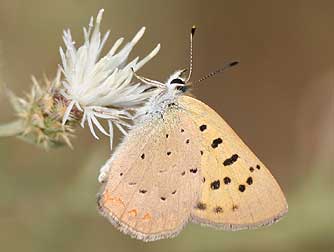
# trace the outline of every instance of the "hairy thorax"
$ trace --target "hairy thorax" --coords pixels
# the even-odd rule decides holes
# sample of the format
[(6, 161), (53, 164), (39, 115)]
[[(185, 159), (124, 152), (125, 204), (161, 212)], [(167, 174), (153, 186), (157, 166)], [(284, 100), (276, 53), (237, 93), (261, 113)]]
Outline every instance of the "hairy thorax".
[(136, 122), (140, 122), (152, 119), (153, 118), (162, 118), (163, 120), (164, 115), (168, 109), (172, 109), (175, 108), (180, 109), (181, 107), (178, 100), (183, 94), (174, 90), (165, 90), (167, 91), (157, 93), (157, 95), (153, 96), (142, 108), (137, 111), (135, 118), (136, 118)]

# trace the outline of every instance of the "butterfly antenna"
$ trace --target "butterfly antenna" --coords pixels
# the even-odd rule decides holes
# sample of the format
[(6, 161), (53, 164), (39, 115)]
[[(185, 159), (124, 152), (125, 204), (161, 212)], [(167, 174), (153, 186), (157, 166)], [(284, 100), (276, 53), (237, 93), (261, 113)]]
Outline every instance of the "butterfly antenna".
[(206, 75), (194, 83), (198, 83), (203, 81), (211, 77), (212, 77), (217, 74), (220, 73), (224, 72), (225, 70), (229, 68), (237, 65), (238, 63), (239, 65), (239, 61), (235, 61), (231, 62), (227, 64), (221, 68), (214, 71)]
[(164, 88), (165, 86), (165, 84), (154, 80), (152, 80), (148, 78), (140, 76), (136, 74), (133, 68), (131, 68), (131, 70), (134, 76), (140, 81), (148, 85), (158, 88)]
[(189, 64), (189, 73), (187, 78), (185, 82), (187, 83), (190, 80), (193, 68), (193, 39), (196, 29), (196, 27), (194, 26), (192, 26), (190, 36), (190, 47)]

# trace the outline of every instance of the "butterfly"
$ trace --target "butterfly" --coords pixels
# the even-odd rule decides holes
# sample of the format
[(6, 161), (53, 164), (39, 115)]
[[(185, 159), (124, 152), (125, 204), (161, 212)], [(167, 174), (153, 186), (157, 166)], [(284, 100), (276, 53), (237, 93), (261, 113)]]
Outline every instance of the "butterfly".
[[(98, 207), (102, 215), (108, 218), (118, 229), (132, 237), (145, 241), (152, 241), (176, 236), (189, 221), (226, 230), (250, 229), (271, 224), (279, 220), (288, 210), (287, 202), (278, 184), (265, 166), (253, 153), (226, 122), (212, 109), (201, 101), (186, 95), (191, 84), (189, 81), (192, 67), (192, 40), (195, 30), (194, 26), (191, 31), (190, 48), (190, 68), (188, 77), (185, 76), (186, 70), (177, 71), (164, 83), (137, 76), (143, 82), (156, 88), (157, 92), (139, 111), (134, 126), (112, 156), (102, 168), (101, 179), (103, 187), (98, 197)], [(208, 77), (238, 63), (233, 61), (224, 68), (216, 71)]]

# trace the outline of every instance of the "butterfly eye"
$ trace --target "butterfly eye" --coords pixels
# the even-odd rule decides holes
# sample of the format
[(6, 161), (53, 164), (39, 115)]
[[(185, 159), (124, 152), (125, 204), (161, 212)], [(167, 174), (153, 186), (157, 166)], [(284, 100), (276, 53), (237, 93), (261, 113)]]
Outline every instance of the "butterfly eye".
[(184, 93), (188, 90), (188, 87), (184, 85), (185, 86), (177, 86), (177, 88), (176, 89)]
[(182, 79), (178, 78), (174, 79), (169, 83), (172, 84), (185, 84), (185, 83)]
[(183, 92), (186, 92), (188, 88), (185, 84), (185, 83), (182, 79), (178, 78), (173, 79), (170, 83), (171, 84), (183, 84), (178, 86), (177, 85), (176, 89)]

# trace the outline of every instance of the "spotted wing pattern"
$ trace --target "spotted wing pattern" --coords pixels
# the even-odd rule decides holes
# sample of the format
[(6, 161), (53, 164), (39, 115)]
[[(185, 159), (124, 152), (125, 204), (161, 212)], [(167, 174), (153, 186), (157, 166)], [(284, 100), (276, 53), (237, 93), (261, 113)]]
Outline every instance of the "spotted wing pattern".
[(174, 236), (180, 231), (190, 218), (191, 212), (198, 199), (201, 180), (199, 169), (201, 163), (200, 144), (196, 141), (193, 132), (197, 133), (194, 122), (180, 110), (176, 108), (171, 108), (161, 117), (155, 117), (141, 123), (132, 130), (119, 147), (113, 156), (107, 163), (109, 173), (107, 181), (99, 197), (98, 202), (101, 213), (105, 216), (117, 227), (125, 233), (142, 240), (149, 241)]
[(253, 153), (221, 117), (213, 110), (202, 102), (190, 97), (184, 96), (179, 99), (180, 105), (185, 109), (196, 125), (196, 129), (200, 134), (199, 141), (201, 144), (201, 150), (202, 156), (200, 170), (202, 178), (201, 191), (199, 199), (193, 209), (192, 214), (193, 221), (228, 230), (235, 230), (253, 228), (270, 224), (276, 221), (287, 212), (287, 203), (283, 194), (278, 184), (265, 166)]

